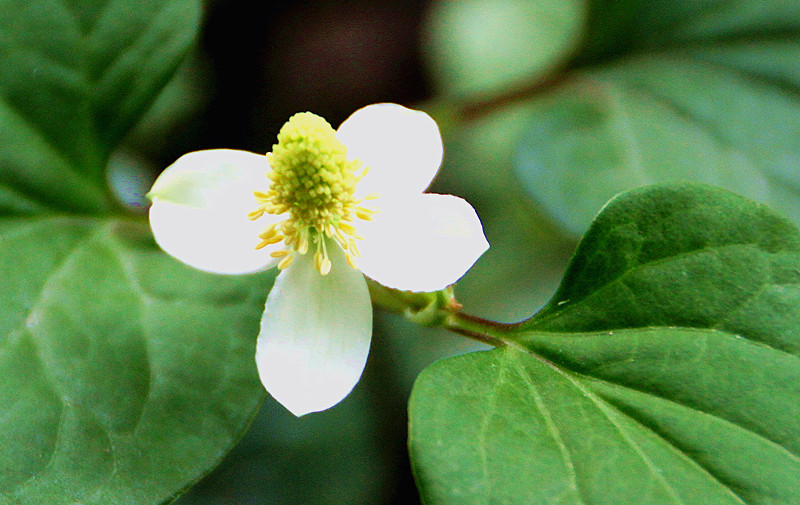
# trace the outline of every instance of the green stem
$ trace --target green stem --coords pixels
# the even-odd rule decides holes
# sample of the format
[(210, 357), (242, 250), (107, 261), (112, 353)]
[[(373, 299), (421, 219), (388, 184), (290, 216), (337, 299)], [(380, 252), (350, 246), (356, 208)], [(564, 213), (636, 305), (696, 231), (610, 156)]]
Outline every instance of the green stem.
[(392, 289), (368, 279), (368, 285), (372, 301), (375, 306), (390, 312), (404, 315), (408, 319), (418, 324), (433, 327), (440, 327), (469, 338), (496, 347), (514, 345), (514, 341), (508, 333), (518, 324), (514, 323), (502, 323), (477, 317), (461, 312), (461, 305), (456, 301), (451, 287), (440, 291), (428, 293), (418, 293)]
[(419, 312), (431, 303), (427, 293), (415, 293), (397, 290), (389, 288), (367, 278), (367, 284), (372, 302), (375, 306), (392, 313), (406, 315), (410, 312)]
[(453, 332), (495, 347), (503, 347), (514, 341), (506, 338), (505, 334), (517, 324), (513, 323), (502, 323), (473, 316), (457, 310), (452, 310), (443, 319), (442, 327)]

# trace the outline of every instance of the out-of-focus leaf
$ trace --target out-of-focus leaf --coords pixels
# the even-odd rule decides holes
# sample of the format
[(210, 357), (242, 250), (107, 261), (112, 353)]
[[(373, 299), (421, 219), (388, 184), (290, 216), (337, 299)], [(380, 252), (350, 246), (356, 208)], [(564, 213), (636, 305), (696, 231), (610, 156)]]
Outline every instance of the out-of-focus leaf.
[(667, 3), (641, 0), (633, 1), (597, 2), (585, 48), (557, 87), (533, 102), (528, 129), (522, 135), (516, 164), (526, 188), (559, 224), (575, 235), (581, 234), (605, 200), (622, 191), (657, 182), (688, 180), (715, 184), (770, 205), (800, 224), (800, 56), (800, 2), (777, 0), (754, 3), (743, 1), (683, 1)]
[(57, 209), (84, 212), (102, 212), (110, 206), (106, 196), (104, 167), (107, 156), (142, 113), (172, 74), (193, 41), (197, 30), (200, 7), (198, 0), (146, 0), (133, 2), (126, 0), (6, 0), (0, 4), (0, 213), (29, 213)]
[(538, 79), (554, 68), (576, 49), (584, 20), (586, 7), (584, 0), (440, 0), (433, 4), (426, 28), (425, 47), (431, 70), (442, 92), (453, 97), (473, 97), (498, 93)]
[(649, 505), (695, 503), (771, 505), (800, 503), (800, 358), (800, 232), (764, 206), (718, 189), (692, 184), (640, 189), (618, 197), (604, 208), (579, 246), (558, 292), (542, 312), (504, 335), (511, 342), (507, 347), (443, 360), (422, 373), (415, 386), (410, 407), (410, 446), (420, 491), (428, 504), (474, 503), (635, 504)]
[(121, 220), (91, 221), (73, 217), (5, 219), (0, 225), (0, 277), (5, 281), (0, 300), (0, 447), (0, 504), (159, 504), (179, 492), (222, 457), (242, 433), (262, 395), (254, 364), (255, 338), (269, 280), (262, 275), (243, 278), (212, 276), (184, 267), (164, 255), (151, 240), (146, 227)]
[(153, 242), (146, 224), (130, 217), (88, 217), (112, 210), (105, 173), (109, 155), (169, 79), (196, 35), (201, 5), (197, 0), (10, 0), (0, 4), (0, 276), (3, 280), (0, 312), (0, 504), (157, 504), (168, 502), (213, 467), (242, 435), (262, 396), (254, 362), (255, 335), (269, 285), (268, 276), (220, 277), (196, 272), (167, 257)]
[(176, 157), (191, 149), (197, 149), (196, 145), (191, 144), (200, 132), (209, 126), (203, 121), (198, 121), (203, 108), (208, 105), (209, 96), (213, 91), (215, 83), (211, 80), (209, 62), (196, 50), (190, 53), (132, 130), (128, 132), (124, 140), (124, 149), (160, 160), (168, 153), (174, 152)]

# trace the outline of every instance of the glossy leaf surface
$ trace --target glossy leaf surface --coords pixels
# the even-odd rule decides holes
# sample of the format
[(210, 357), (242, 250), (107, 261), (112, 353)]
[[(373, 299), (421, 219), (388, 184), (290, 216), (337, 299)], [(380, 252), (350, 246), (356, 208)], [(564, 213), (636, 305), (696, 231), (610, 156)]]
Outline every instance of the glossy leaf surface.
[(800, 446), (800, 339), (800, 232), (767, 208), (725, 191), (704, 186), (678, 185), (642, 189), (619, 196), (604, 208), (579, 246), (556, 296), (540, 313), (507, 333), (508, 347), (442, 360), (421, 374), (412, 396), (410, 444), (418, 483), (427, 503), (669, 504), (692, 503), (799, 504)]

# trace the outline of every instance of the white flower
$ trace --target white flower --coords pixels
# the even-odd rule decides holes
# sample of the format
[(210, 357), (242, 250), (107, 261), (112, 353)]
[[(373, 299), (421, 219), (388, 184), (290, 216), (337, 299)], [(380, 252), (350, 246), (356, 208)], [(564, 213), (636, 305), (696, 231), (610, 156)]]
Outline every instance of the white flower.
[(310, 113), (295, 114), (281, 130), (272, 153), (264, 155), (232, 150), (208, 150), (186, 154), (163, 172), (148, 195), (151, 199), (150, 220), (155, 239), (166, 252), (194, 268), (216, 273), (245, 274), (276, 266), (281, 269), (267, 300), (257, 344), (256, 360), (261, 381), (269, 393), (297, 416), (329, 408), (344, 398), (358, 381), (366, 362), (372, 331), (372, 310), (364, 274), (390, 288), (413, 291), (437, 291), (457, 281), (488, 247), (479, 219), (468, 202), (454, 196), (423, 193), (439, 169), (443, 150), (437, 125), (427, 114), (394, 104), (376, 104), (358, 110), (335, 131), (321, 118)]

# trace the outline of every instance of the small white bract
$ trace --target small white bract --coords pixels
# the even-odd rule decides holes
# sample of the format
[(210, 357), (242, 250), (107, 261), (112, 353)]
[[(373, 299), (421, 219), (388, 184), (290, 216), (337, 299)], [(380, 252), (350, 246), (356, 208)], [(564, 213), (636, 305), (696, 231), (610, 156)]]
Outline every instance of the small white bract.
[(337, 404), (352, 390), (364, 369), (372, 332), (372, 310), (364, 274), (390, 288), (421, 292), (441, 290), (458, 280), (488, 247), (480, 221), (469, 203), (455, 196), (423, 193), (437, 172), (444, 152), (438, 128), (429, 115), (394, 104), (375, 104), (356, 111), (335, 132), (325, 120), (310, 113), (296, 114), (283, 126), (271, 153), (263, 155), (233, 150), (208, 150), (186, 154), (163, 172), (151, 189), (150, 223), (157, 243), (169, 254), (195, 268), (215, 273), (246, 274), (277, 266), (281, 270), (268, 297), (257, 342), (256, 360), (261, 381), (270, 394), (297, 416), (323, 410)]

